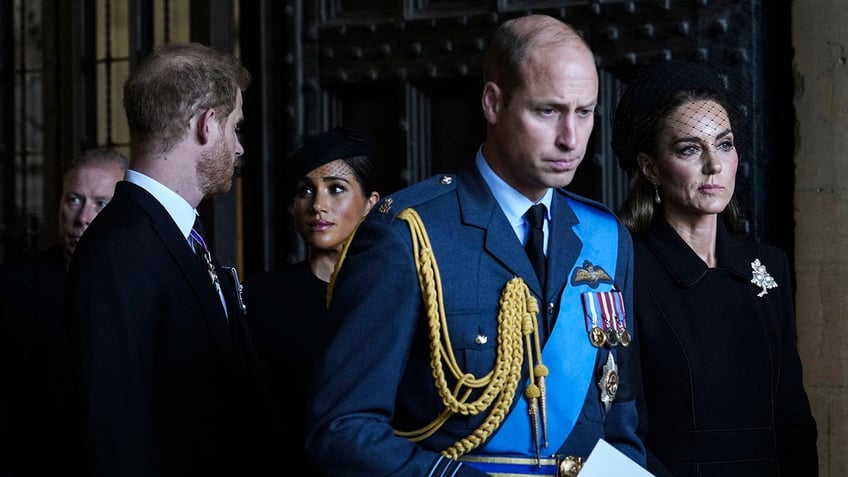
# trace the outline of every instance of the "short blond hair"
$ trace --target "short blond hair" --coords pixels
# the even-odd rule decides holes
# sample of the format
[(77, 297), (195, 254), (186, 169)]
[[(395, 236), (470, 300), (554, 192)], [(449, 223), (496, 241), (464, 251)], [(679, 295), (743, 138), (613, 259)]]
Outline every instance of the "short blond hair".
[(165, 152), (171, 149), (187, 128), (190, 120), (196, 113), (215, 107), (222, 118), (228, 116), (236, 106), (238, 92), (246, 90), (251, 80), (250, 74), (234, 55), (197, 43), (170, 43), (160, 47), (142, 61), (124, 84), (123, 103), (131, 135), (133, 152)]

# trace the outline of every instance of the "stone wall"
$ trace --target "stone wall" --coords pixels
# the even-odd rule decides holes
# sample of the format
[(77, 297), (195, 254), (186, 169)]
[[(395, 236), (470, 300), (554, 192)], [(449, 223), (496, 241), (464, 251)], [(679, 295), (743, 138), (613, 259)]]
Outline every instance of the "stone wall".
[(796, 138), (794, 202), (796, 227), (795, 252), (796, 280), (796, 305), (800, 352), (804, 365), (806, 386), (818, 425), (819, 437), (820, 475), (824, 477), (848, 475), (848, 318), (848, 293), (845, 288), (848, 281), (848, 139), (848, 28), (848, 12), (844, 7), (844, 0), (795, 0), (792, 5), (795, 82)]

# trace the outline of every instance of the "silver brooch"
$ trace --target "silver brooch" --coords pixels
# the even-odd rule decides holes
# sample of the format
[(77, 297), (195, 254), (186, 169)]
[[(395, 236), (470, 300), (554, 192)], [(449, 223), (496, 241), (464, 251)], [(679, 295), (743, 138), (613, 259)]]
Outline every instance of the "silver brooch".
[(750, 282), (762, 288), (762, 291), (756, 296), (761, 297), (768, 293), (768, 289), (776, 288), (778, 285), (772, 276), (766, 271), (766, 267), (757, 259), (751, 263), (753, 271), (753, 278)]

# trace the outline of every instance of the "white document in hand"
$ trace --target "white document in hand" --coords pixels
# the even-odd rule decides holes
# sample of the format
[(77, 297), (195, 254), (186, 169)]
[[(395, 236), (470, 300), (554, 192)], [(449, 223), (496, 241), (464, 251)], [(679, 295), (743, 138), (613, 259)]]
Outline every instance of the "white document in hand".
[(653, 477), (653, 474), (640, 466), (618, 450), (602, 439), (600, 439), (595, 446), (583, 465), (582, 469), (579, 473), (578, 477), (604, 477), (615, 476), (638, 477)]

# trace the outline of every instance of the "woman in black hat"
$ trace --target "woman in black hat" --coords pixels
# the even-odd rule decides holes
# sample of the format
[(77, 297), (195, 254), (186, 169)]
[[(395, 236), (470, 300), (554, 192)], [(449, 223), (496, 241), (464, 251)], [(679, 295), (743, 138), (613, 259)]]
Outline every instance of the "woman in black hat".
[(284, 458), (293, 468), (306, 469), (301, 475), (322, 475), (310, 462), (304, 451), (306, 398), (313, 365), (319, 353), (328, 284), (342, 248), (361, 220), (379, 199), (377, 174), (372, 138), (359, 131), (337, 127), (317, 135), (306, 138), (302, 146), (288, 159), (288, 165), (295, 183), (292, 204), (295, 229), (306, 245), (307, 258), (280, 270), (268, 272), (251, 277), (244, 283), (244, 298), (247, 309), (247, 321), (257, 348), (265, 364), (271, 388), (284, 429), (291, 434), (290, 442), (299, 443), (293, 448), (280, 450)]
[(648, 470), (659, 476), (739, 476), (818, 475), (816, 426), (802, 381), (802, 368), (797, 349), (791, 278), (786, 254), (777, 248), (734, 239), (736, 212), (734, 194), (740, 140), (747, 139), (739, 112), (726, 85), (728, 78), (704, 63), (661, 62), (640, 73), (624, 92), (615, 110), (612, 144), (621, 165), (631, 176), (630, 191), (619, 216), (633, 234), (635, 253), (634, 314), (638, 317), (645, 400), (640, 407), (640, 427), (648, 452)]
[(308, 253), (307, 263), (312, 274), (323, 282), (329, 282), (343, 244), (347, 241), (360, 221), (378, 200), (376, 167), (373, 161), (372, 139), (363, 133), (351, 129), (337, 127), (315, 137), (307, 138), (304, 144), (291, 158), (296, 178), (293, 212), (296, 231), (306, 244)]

